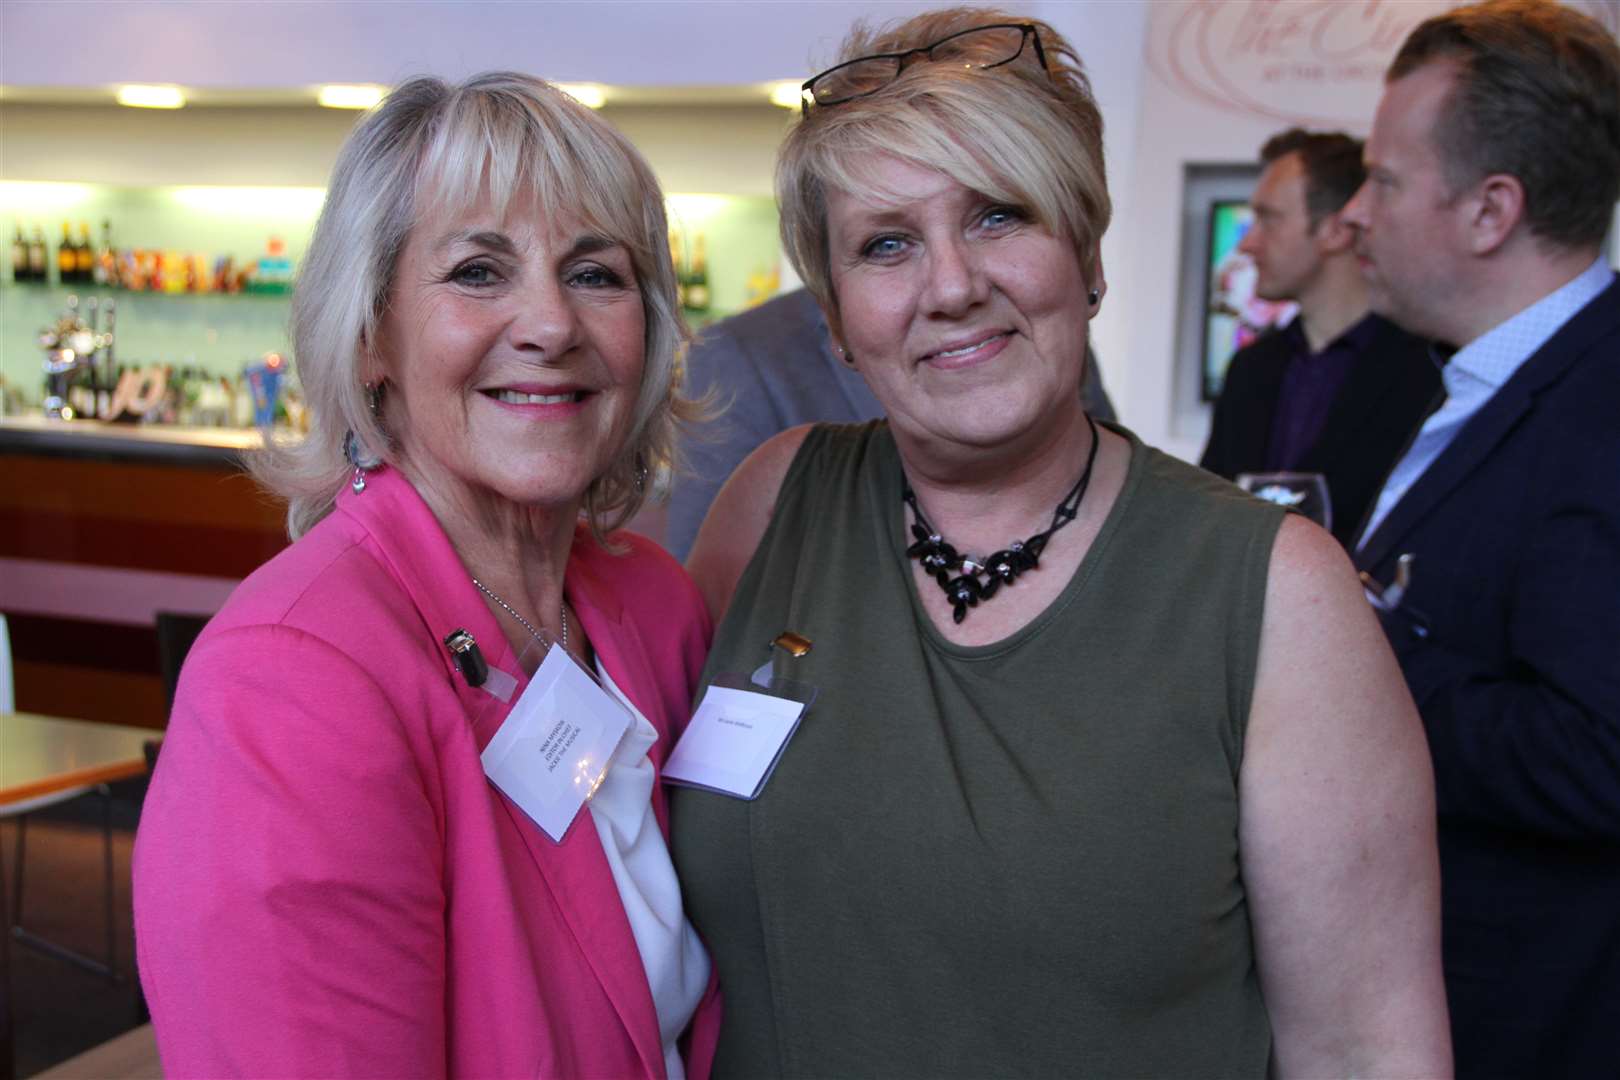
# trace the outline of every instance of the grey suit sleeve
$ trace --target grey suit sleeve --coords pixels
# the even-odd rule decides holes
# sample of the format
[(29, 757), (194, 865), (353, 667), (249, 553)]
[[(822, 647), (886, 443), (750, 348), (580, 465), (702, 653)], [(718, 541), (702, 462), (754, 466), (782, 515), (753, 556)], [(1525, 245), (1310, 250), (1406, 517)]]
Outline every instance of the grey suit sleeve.
[(761, 383), (759, 370), (725, 327), (711, 328), (689, 351), (685, 392), (694, 398), (709, 394), (718, 418), (682, 439), (682, 459), (669, 497), (665, 545), (678, 560), (686, 560), (708, 509), (726, 480), (749, 453), (785, 426)]

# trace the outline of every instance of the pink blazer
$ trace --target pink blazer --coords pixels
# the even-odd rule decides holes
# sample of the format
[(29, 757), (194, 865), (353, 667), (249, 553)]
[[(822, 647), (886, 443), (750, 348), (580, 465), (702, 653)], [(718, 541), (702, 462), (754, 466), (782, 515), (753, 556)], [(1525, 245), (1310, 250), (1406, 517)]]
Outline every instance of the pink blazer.
[[(190, 652), (135, 844), (134, 885), (138, 962), (167, 1076), (331, 1076), (664, 1077), (658, 1024), (641, 960), (595, 829), (579, 822), (557, 846), (484, 778), (479, 756), (510, 708), (464, 682), (442, 642), (455, 628), (470, 630), (491, 663), (523, 679), (505, 637), (429, 509), (399, 473), (383, 468), (311, 532), (245, 580)], [(711, 630), (696, 590), (671, 558), (645, 539), (621, 535), (627, 554), (606, 552), (581, 530), (568, 567), (565, 589), (608, 672), (660, 732), (651, 754), (659, 767), (686, 719)], [(720, 999), (713, 979), (688, 1035), (689, 1074), (706, 1078), (719, 1028)], [(656, 815), (668, 836), (662, 787), (654, 789)]]

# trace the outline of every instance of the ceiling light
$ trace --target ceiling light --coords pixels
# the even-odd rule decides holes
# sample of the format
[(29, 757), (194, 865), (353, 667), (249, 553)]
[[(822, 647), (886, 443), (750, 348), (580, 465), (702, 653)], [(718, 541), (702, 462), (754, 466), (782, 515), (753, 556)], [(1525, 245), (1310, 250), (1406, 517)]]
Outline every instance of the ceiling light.
[(368, 109), (379, 103), (385, 94), (385, 89), (380, 86), (367, 84), (363, 85), (332, 84), (321, 86), (318, 91), (317, 100), (322, 107), (342, 109)]
[(33, 213), (54, 213), (90, 201), (95, 192), (91, 185), (80, 183), (22, 181), (0, 181), (0, 210)]
[(772, 104), (789, 109), (796, 110), (801, 107), (803, 80), (785, 80), (769, 84), (769, 98)]
[(729, 202), (726, 196), (714, 194), (690, 193), (678, 193), (666, 195), (666, 214), (677, 223), (688, 228), (704, 228), (712, 217), (726, 208)]
[(600, 109), (606, 102), (605, 88), (599, 84), (591, 83), (564, 83), (560, 82), (554, 84), (558, 89), (569, 95), (587, 107), (593, 109)]
[(119, 104), (132, 107), (175, 109), (183, 107), (185, 100), (182, 90), (178, 86), (166, 85), (132, 85), (121, 86), (117, 89), (116, 98)]
[(276, 216), (313, 220), (322, 207), (326, 192), (322, 187), (181, 186), (170, 189), (170, 198), (194, 213), (215, 214), (226, 217), (255, 216), (262, 219)]

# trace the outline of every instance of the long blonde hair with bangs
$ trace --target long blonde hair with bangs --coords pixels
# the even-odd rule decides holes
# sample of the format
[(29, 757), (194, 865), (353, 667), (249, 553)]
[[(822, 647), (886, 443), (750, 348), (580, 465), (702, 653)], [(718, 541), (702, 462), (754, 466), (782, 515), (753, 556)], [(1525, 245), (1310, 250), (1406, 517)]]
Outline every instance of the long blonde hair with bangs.
[(906, 196), (886, 189), (875, 177), (883, 158), (897, 158), (938, 172), (997, 201), (1025, 207), (1040, 226), (1071, 241), (1086, 273), (1091, 274), (1111, 214), (1103, 152), (1103, 123), (1081, 63), (1068, 42), (1047, 24), (988, 8), (955, 8), (926, 13), (884, 28), (857, 23), (840, 48), (835, 64), (864, 56), (924, 48), (952, 34), (993, 23), (1033, 23), (1044, 51), (1047, 69), (1043, 71), (1028, 40), (1016, 61), (989, 69), (918, 60), (877, 93), (832, 106), (812, 106), (784, 141), (777, 160), (776, 185), (782, 245), (800, 276), (836, 326), (838, 303), (831, 281), (826, 192), (833, 188), (879, 202)]
[(633, 516), (646, 498), (646, 475), (674, 467), (677, 427), (701, 414), (674, 386), (679, 354), (689, 335), (680, 317), (662, 194), (650, 167), (626, 139), (569, 96), (540, 80), (516, 73), (492, 71), (455, 86), (425, 76), (403, 82), (359, 122), (339, 153), (326, 199), (294, 291), (292, 324), (295, 363), (310, 411), (311, 429), (302, 442), (273, 445), (249, 462), (259, 483), (288, 502), (288, 533), (295, 539), (328, 514), (352, 470), (345, 454), (345, 437), (352, 433), (367, 463), (390, 461), (392, 441), (368, 405), (365, 351), (389, 302), (397, 261), (414, 222), (431, 206), (470, 205), (486, 194), (498, 211), (521, 193), (534, 193), (540, 205), (562, 207), (630, 252), (646, 315), (645, 357), (639, 395), (626, 447), (585, 492), (584, 511), (598, 540)]

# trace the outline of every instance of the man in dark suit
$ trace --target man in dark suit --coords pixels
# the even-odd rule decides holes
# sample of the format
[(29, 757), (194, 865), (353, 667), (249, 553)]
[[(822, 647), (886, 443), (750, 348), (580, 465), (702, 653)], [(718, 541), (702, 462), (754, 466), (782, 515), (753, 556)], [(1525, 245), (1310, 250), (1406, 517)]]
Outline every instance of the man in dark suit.
[(1333, 534), (1347, 547), (1390, 468), (1440, 386), (1437, 366), (1426, 362), (1426, 344), (1370, 312), (1354, 248), (1355, 230), (1343, 221), (1340, 211), (1365, 178), (1361, 142), (1341, 133), (1312, 133), (1295, 128), (1272, 137), (1261, 150), (1263, 170), (1251, 201), (1254, 221), (1238, 246), (1256, 265), (1256, 293), (1265, 300), (1298, 302), (1300, 314), (1284, 328), (1266, 335), (1233, 355), (1200, 465), (1231, 480), (1243, 473), (1290, 471), (1321, 473), (1327, 482)]
[(1425, 722), (1436, 773), (1443, 885), (1444, 955), (1459, 1076), (1615, 1076), (1620, 1069), (1620, 286), (1600, 253), (1620, 187), (1620, 47), (1600, 24), (1559, 4), (1494, 0), (1432, 18), (1412, 32), (1391, 66), (1367, 148), (1368, 180), (1344, 213), (1359, 228), (1372, 307), (1415, 333), (1456, 347), (1443, 372), (1448, 399), (1425, 422), (1383, 487), (1355, 554)]
[[(817, 303), (806, 289), (797, 289), (712, 325), (701, 334), (688, 355), (685, 391), (695, 397), (712, 392), (724, 411), (710, 429), (683, 443), (684, 468), (674, 476), (663, 543), (678, 559), (685, 559), (712, 501), (737, 465), (760, 444), (786, 428), (809, 422), (853, 423), (878, 418), (884, 413), (857, 370), (841, 361), (831, 347), (827, 326)], [(1116, 418), (1093, 354), (1088, 344), (1081, 392), (1088, 414), (1103, 421)]]

